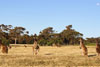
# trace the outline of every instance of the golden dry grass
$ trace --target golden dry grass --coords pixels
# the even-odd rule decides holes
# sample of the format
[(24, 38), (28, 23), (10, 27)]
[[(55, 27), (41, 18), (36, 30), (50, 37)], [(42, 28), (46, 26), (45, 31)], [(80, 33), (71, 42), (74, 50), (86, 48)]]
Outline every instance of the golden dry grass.
[(2, 54), (0, 51), (0, 66), (3, 67), (9, 67), (7, 66), (12, 67), (35, 67), (33, 66), (40, 67), (65, 67), (76, 66), (74, 67), (79, 66), (100, 66), (100, 57), (98, 56), (96, 56), (95, 46), (89, 46), (88, 49), (89, 53), (89, 57), (83, 56), (81, 54), (81, 49), (80, 51), (79, 46), (70, 46), (56, 47), (46, 46), (44, 47), (40, 47), (40, 51), (38, 55), (33, 55), (32, 51), (32, 47), (26, 47), (28, 48), (22, 47), (12, 47), (12, 49), (9, 49), (9, 53), (7, 54)]

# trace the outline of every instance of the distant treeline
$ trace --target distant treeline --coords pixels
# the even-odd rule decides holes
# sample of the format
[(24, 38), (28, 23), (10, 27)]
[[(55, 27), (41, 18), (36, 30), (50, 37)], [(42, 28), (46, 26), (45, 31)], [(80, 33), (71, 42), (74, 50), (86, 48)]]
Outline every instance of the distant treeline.
[[(28, 31), (23, 27), (14, 27), (11, 25), (7, 25), (1, 24), (0, 27), (0, 38), (4, 44), (10, 44), (8, 43), (13, 44), (33, 44), (34, 40), (34, 39), (38, 39), (37, 40), (40, 45), (45, 45), (43, 46), (48, 45), (49, 45), (49, 46), (53, 44), (57, 44), (58, 43), (62, 45), (70, 45), (79, 44), (79, 38), (82, 38), (83, 34), (73, 29), (72, 30), (72, 25), (70, 25), (66, 26), (66, 27), (62, 32), (58, 33), (54, 30), (53, 31), (53, 27), (49, 27), (44, 29), (45, 30), (40, 31), (39, 35), (35, 34), (31, 35), (29, 35), (29, 31)], [(95, 43), (95, 38), (88, 38), (84, 41), (87, 43)]]

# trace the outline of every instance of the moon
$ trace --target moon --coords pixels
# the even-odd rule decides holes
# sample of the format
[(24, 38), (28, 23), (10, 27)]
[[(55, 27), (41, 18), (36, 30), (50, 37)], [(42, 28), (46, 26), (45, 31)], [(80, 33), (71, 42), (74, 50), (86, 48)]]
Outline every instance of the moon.
[(98, 6), (100, 6), (100, 3), (95, 4)]

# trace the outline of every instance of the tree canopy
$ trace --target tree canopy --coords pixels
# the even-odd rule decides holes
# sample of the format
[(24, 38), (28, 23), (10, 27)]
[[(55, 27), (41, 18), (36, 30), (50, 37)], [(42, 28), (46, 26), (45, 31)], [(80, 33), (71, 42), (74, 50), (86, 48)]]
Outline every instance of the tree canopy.
[[(12, 44), (16, 43), (14, 44), (33, 44), (34, 40), (37, 40), (40, 45), (49, 45), (49, 46), (53, 44), (69, 45), (79, 44), (79, 37), (80, 39), (83, 35), (83, 34), (79, 32), (72, 28), (74, 27), (71, 25), (66, 26), (64, 30), (63, 29), (60, 33), (54, 32), (56, 31), (52, 28), (54, 27), (48, 27), (44, 29), (41, 31), (40, 31), (39, 35), (35, 34), (31, 35), (29, 35), (29, 31), (28, 31), (23, 27), (19, 27), (21, 26), (17, 27), (19, 26), (15, 27), (11, 26), (13, 25), (7, 25), (1, 24), (0, 27), (0, 39), (4, 40), (2, 41), (5, 42), (5, 41), (11, 43)], [(88, 38), (84, 41), (90, 43), (95, 43), (95, 38)]]

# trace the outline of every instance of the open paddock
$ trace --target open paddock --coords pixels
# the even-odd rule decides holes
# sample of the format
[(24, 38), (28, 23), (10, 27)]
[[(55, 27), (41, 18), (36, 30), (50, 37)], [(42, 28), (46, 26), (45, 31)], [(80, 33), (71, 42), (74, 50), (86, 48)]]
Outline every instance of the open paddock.
[(38, 54), (39, 55), (33, 55), (32, 49), (32, 45), (30, 45), (25, 48), (23, 45), (15, 47), (14, 44), (10, 50), (9, 48), (9, 53), (7, 54), (2, 54), (0, 51), (0, 66), (3, 67), (8, 67), (6, 66), (15, 67), (32, 67), (30, 66), (44, 67), (46, 66), (47, 67), (64, 66), (64, 67), (67, 66), (100, 66), (100, 57), (95, 55), (97, 54), (96, 53), (95, 46), (88, 46), (88, 57), (80, 55), (82, 54), (80, 49), (79, 46), (64, 46), (60, 47), (44, 46), (40, 46), (40, 50)]

